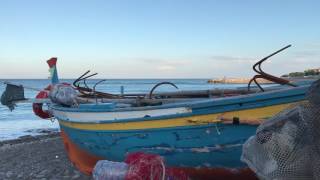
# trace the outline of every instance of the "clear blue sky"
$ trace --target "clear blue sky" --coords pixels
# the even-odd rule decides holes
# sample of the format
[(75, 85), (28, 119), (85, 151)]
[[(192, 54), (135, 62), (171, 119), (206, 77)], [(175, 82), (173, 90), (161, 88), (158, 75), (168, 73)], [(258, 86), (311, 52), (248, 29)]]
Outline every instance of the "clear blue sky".
[(252, 75), (251, 65), (258, 59), (288, 44), (294, 46), (267, 63), (265, 67), (268, 71), (278, 75), (293, 71), (301, 71), (307, 68), (320, 67), (320, 1), (281, 1), (277, 0), (261, 1), (253, 1), (177, 0), (116, 0), (112, 1), (104, 0), (99, 1), (89, 0), (42, 0), (36, 1), (0, 0), (0, 78), (46, 78), (48, 74), (46, 60), (53, 56), (58, 57), (59, 76), (66, 78), (76, 77), (88, 69), (100, 73), (99, 78), (204, 78), (217, 77), (225, 75), (231, 77)]

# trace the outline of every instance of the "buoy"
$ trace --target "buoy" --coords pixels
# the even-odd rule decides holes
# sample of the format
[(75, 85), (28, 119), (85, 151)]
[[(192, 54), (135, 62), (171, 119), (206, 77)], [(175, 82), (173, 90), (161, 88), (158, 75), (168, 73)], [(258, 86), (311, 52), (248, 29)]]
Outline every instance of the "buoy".
[[(33, 106), (33, 112), (38, 116), (43, 119), (47, 119), (52, 117), (52, 116), (49, 112), (48, 110), (43, 110), (43, 103), (33, 103), (32, 108)], [(44, 90), (39, 92), (36, 97), (36, 99), (43, 99), (48, 98), (48, 92), (46, 90), (50, 90), (51, 88), (51, 86), (49, 86)]]

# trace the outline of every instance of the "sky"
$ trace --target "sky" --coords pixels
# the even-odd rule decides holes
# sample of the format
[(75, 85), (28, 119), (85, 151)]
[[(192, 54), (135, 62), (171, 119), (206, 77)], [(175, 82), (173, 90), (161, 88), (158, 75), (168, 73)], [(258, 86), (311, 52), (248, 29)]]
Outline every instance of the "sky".
[(320, 1), (270, 0), (266, 1), (246, 0), (241, 1), (233, 0), (98, 0), (41, 0), (37, 1), (33, 0), (24, 1), (16, 0), (0, 0), (0, 78), (47, 78), (49, 74), (45, 61), (51, 57), (58, 57), (58, 68), (59, 76), (63, 78), (75, 78), (88, 70), (99, 73), (98, 78), (193, 78), (234, 77), (249, 77), (254, 74), (251, 67), (254, 62), (291, 43), (292, 47), (272, 58), (263, 66), (267, 72), (277, 75), (285, 74), (291, 72), (320, 67)]

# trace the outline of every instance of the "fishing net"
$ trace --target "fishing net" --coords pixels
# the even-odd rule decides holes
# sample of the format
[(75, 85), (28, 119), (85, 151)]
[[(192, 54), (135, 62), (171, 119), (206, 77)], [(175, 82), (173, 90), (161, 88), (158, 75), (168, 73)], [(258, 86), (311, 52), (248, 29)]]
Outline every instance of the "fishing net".
[(262, 179), (320, 179), (320, 132), (318, 128), (320, 127), (320, 79), (311, 86), (307, 94), (307, 100), (303, 102), (290, 107), (281, 112), (277, 115), (261, 124), (256, 131), (256, 135), (248, 139), (243, 148), (243, 153), (241, 159)]
[(129, 168), (125, 179), (128, 180), (165, 180), (163, 179), (170, 180), (189, 180), (188, 176), (187, 175), (183, 170), (175, 168), (166, 167), (165, 164), (165, 160), (160, 156), (156, 154), (151, 154), (140, 152), (136, 152), (134, 153), (128, 154), (125, 161), (129, 166)]
[(125, 162), (114, 162), (106, 160), (102, 160), (98, 161), (94, 168), (93, 172), (93, 176), (94, 180), (103, 180), (107, 179), (114, 180), (163, 180), (189, 180), (188, 175), (182, 170), (177, 168), (165, 167), (165, 160), (160, 156), (156, 154), (151, 154), (140, 152), (135, 152), (127, 155)]
[(52, 87), (50, 91), (49, 96), (52, 102), (63, 105), (67, 106), (71, 106), (77, 104), (77, 99), (76, 101), (77, 94), (76, 90), (70, 85), (66, 83), (61, 83), (63, 84), (56, 84)]

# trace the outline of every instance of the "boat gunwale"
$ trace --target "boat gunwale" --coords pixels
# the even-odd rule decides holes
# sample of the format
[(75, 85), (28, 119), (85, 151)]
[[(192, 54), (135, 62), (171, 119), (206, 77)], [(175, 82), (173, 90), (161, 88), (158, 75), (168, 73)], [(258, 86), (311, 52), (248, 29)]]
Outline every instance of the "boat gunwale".
[[(184, 130), (195, 129), (214, 128), (222, 128), (226, 126), (246, 126), (250, 127), (255, 126), (253, 127), (258, 127), (258, 125), (254, 124), (227, 124), (220, 121), (221, 122), (210, 123), (206, 124), (188, 125), (183, 126), (163, 127), (156, 128), (136, 129), (114, 130), (96, 129), (98, 130), (85, 129), (73, 128), (64, 124), (64, 122), (61, 124), (62, 128), (66, 128), (76, 130), (87, 132), (94, 132), (98, 133), (101, 132), (105, 133), (106, 132), (111, 133), (115, 133), (142, 132), (152, 132), (157, 131), (162, 132), (160, 131), (177, 130)], [(65, 121), (65, 122), (70, 123), (70, 122)]]
[[(106, 120), (86, 121), (80, 121), (68, 118), (62, 117), (55, 117), (59, 120), (61, 120), (67, 122), (81, 124), (101, 124), (122, 123), (126, 123), (144, 121), (164, 120), (178, 118), (183, 118), (197, 116), (213, 114), (216, 114), (217, 116), (222, 113), (226, 113), (236, 111), (240, 111), (254, 109), (268, 107), (288, 104), (300, 102), (302, 100), (297, 100), (293, 101), (286, 101), (286, 103), (280, 103), (280, 102), (276, 104), (274, 103), (270, 105), (262, 105), (253, 107), (251, 106), (247, 107), (235, 108), (232, 110), (226, 110), (218, 109), (221, 111), (212, 112), (210, 113), (206, 111), (202, 112), (191, 112), (187, 113), (175, 114), (156, 116), (145, 117), (133, 118), (120, 119)], [(213, 123), (219, 122), (222, 120), (218, 120), (210, 122)], [(89, 113), (87, 112), (82, 112), (85, 113)]]
[[(242, 95), (230, 97), (225, 97), (195, 101), (192, 101), (188, 103), (185, 102), (181, 103), (182, 102), (177, 103), (167, 104), (156, 106), (132, 107), (119, 108), (109, 109), (103, 109), (85, 108), (81, 109), (73, 107), (64, 107), (60, 105), (56, 104), (51, 104), (50, 109), (58, 111), (69, 112), (84, 112), (88, 113), (93, 112), (95, 113), (100, 112), (116, 112), (137, 111), (141, 111), (159, 109), (165, 109), (182, 107), (194, 109), (217, 106), (225, 106), (234, 104), (238, 104), (240, 103), (245, 104), (253, 102), (260, 102), (268, 100), (281, 98), (299, 96), (304, 96), (309, 85), (298, 87), (277, 90), (268, 92), (264, 92), (246, 95)], [(93, 106), (95, 105), (97, 104), (93, 104)]]

